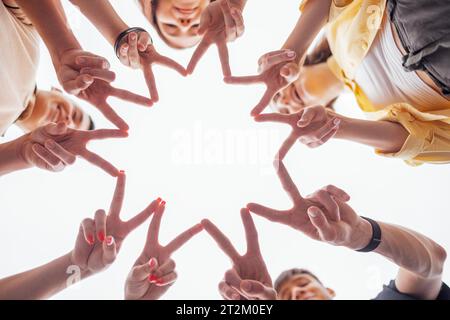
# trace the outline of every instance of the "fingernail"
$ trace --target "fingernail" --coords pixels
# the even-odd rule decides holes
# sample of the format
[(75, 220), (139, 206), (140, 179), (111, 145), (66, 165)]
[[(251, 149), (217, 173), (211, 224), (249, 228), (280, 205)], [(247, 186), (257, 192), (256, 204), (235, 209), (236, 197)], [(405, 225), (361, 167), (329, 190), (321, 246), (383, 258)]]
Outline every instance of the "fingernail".
[(158, 278), (154, 275), (153, 274), (148, 277), (148, 281), (152, 283), (156, 283), (158, 280)]
[(154, 283), (158, 286), (163, 286), (163, 282), (160, 280), (158, 280)]
[(152, 258), (151, 260), (150, 258), (149, 265), (152, 269), (156, 264), (156, 262), (154, 258)]
[(100, 242), (104, 242), (105, 240), (105, 235), (103, 231), (99, 231), (97, 237), (98, 235), (98, 239)]
[(231, 295), (231, 298), (234, 300), (240, 300), (240, 296), (239, 295), (234, 293), (234, 294)]
[(131, 33), (130, 36), (131, 40), (134, 40), (132, 41), (136, 40), (136, 34), (135, 33)]
[(125, 171), (123, 170), (118, 171), (122, 174), (125, 174)]
[(288, 56), (286, 57), (292, 58), (296, 56), (296, 53), (292, 51), (289, 51), (286, 55)]
[(341, 122), (341, 120), (337, 118), (332, 122), (336, 125), (339, 125)]
[(54, 148), (55, 146), (55, 142), (52, 140), (48, 140), (47, 139), (46, 144), (49, 148)]
[(95, 241), (94, 237), (93, 235), (89, 235), (88, 234), (87, 239), (88, 244), (93, 245)]
[(83, 81), (86, 83), (92, 83), (93, 81), (93, 79), (89, 76), (85, 76), (84, 78), (83, 76)]
[(162, 201), (161, 204), (163, 206), (167, 205), (166, 204), (166, 201)]
[(109, 69), (110, 67), (110, 65), (108, 61), (104, 61), (102, 64), (103, 69)]
[(311, 208), (309, 209), (308, 210), (308, 215), (313, 218), (317, 217), (317, 213), (318, 214), (316, 209)]
[(156, 201), (157, 201), (159, 204), (162, 200), (159, 196)]
[(112, 236), (108, 236), (107, 238), (106, 236), (106, 242), (107, 246), (111, 246), (114, 242), (114, 238)]
[(252, 287), (252, 285), (248, 282), (242, 282), (241, 285), (241, 287), (243, 290), (248, 292), (251, 291)]

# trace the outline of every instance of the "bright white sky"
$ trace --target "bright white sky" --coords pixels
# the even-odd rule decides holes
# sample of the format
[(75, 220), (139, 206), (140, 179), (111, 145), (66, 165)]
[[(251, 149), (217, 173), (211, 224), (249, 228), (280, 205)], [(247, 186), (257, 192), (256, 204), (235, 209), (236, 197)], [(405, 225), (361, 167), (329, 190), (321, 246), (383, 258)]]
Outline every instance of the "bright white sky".
[[(289, 199), (283, 191), (271, 166), (272, 158), (289, 129), (276, 125), (254, 123), (248, 113), (262, 95), (264, 88), (259, 86), (243, 87), (226, 86), (223, 82), (216, 49), (212, 48), (201, 62), (194, 75), (184, 79), (171, 70), (155, 67), (161, 100), (153, 109), (147, 109), (114, 100), (110, 101), (131, 126), (129, 139), (108, 141), (92, 144), (91, 148), (127, 172), (127, 193), (122, 217), (130, 217), (140, 211), (152, 200), (160, 195), (168, 204), (161, 231), (161, 240), (165, 243), (206, 216), (215, 221), (241, 250), (245, 249), (244, 234), (238, 210), (251, 201), (282, 209), (290, 207)], [(399, 161), (377, 157), (370, 148), (344, 142), (334, 141), (315, 151), (297, 144), (285, 162), (303, 195), (329, 184), (334, 184), (346, 190), (352, 197), (351, 205), (359, 214), (412, 228), (429, 236), (449, 249), (450, 202), (448, 198), (450, 171), (448, 166), (426, 166), (411, 168)], [(34, 169), (3, 177), (0, 185), (2, 220), (0, 239), (2, 250), (0, 277), (17, 273), (45, 263), (71, 250), (81, 221), (86, 217), (92, 217), (97, 209), (109, 207), (116, 180), (80, 159), (76, 165), (62, 173), (54, 174)], [(368, 299), (374, 297), (384, 283), (395, 277), (396, 267), (376, 254), (361, 254), (315, 242), (286, 227), (256, 218), (263, 254), (274, 280), (281, 271), (293, 267), (305, 267), (316, 273), (325, 284), (337, 291), (337, 299)], [(249, 1), (245, 14), (247, 30), (244, 37), (229, 47), (233, 71), (236, 75), (253, 74), (257, 67), (257, 59), (266, 52), (279, 49), (299, 15), (297, 1)], [(231, 264), (206, 234), (201, 234), (175, 255), (180, 279), (163, 298), (168, 299), (220, 299), (216, 286)], [(54, 297), (60, 299), (122, 299), (124, 283), (130, 268), (144, 246), (148, 222), (127, 239), (116, 262), (110, 269), (71, 288)], [(70, 21), (85, 49), (104, 56), (110, 60), (118, 76), (115, 85), (146, 95), (147, 91), (141, 72), (124, 68), (116, 59), (112, 49), (93, 27), (71, 5), (66, 5)], [(114, 5), (129, 25), (150, 28), (132, 1), (115, 1)], [(47, 52), (42, 45), (42, 61), (38, 80), (40, 88), (48, 88), (57, 83)], [(158, 49), (184, 65), (188, 63), (192, 50), (172, 52), (151, 31)], [(348, 92), (338, 103), (338, 112), (355, 117), (363, 117)], [(112, 126), (90, 107), (99, 128)], [(7, 140), (18, 136), (19, 130), (10, 130)], [(450, 270), (447, 266), (444, 279), (450, 282)]]

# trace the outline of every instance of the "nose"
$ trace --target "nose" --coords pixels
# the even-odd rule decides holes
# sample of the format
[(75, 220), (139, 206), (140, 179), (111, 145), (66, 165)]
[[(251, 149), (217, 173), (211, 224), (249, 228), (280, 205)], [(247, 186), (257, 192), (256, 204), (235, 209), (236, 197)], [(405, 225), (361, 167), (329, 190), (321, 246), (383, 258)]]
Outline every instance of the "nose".
[(181, 26), (185, 27), (189, 27), (191, 25), (192, 21), (192, 19), (188, 18), (181, 18), (179, 19)]

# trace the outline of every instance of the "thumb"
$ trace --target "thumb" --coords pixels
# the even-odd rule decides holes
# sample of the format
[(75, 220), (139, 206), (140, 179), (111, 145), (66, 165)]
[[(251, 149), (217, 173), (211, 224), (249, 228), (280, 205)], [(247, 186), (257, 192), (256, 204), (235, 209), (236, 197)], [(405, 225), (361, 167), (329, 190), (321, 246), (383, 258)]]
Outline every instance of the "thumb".
[(280, 69), (280, 75), (289, 83), (291, 83), (298, 79), (300, 70), (299, 66), (295, 63), (289, 63), (285, 65)]
[(261, 300), (275, 300), (276, 298), (276, 293), (274, 289), (266, 286), (260, 282), (252, 280), (243, 280), (241, 283), (241, 290), (249, 297)]
[(44, 127), (44, 130), (47, 134), (52, 135), (61, 135), (67, 133), (67, 126), (65, 123), (61, 122), (60, 122), (56, 124), (52, 123)]
[(116, 242), (113, 236), (107, 236), (104, 241), (103, 244), (103, 257), (105, 265), (108, 265), (112, 264), (115, 260), (117, 255), (117, 251)]

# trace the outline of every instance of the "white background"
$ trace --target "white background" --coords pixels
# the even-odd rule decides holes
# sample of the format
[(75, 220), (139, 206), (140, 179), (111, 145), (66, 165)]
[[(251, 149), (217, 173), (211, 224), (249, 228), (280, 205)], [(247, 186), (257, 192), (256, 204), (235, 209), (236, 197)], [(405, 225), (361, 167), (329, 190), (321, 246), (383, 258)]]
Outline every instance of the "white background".
[[(114, 100), (110, 101), (131, 126), (129, 139), (94, 143), (89, 147), (127, 172), (127, 194), (122, 214), (125, 219), (139, 212), (152, 200), (160, 196), (167, 201), (167, 211), (162, 223), (161, 240), (164, 244), (182, 231), (207, 216), (216, 222), (241, 251), (245, 249), (244, 234), (238, 210), (249, 202), (257, 202), (280, 209), (288, 208), (290, 203), (270, 165), (272, 157), (289, 130), (283, 126), (254, 123), (248, 113), (264, 92), (263, 86), (236, 87), (224, 85), (216, 49), (212, 48), (201, 62), (193, 76), (184, 79), (172, 71), (159, 67), (155, 69), (161, 100), (152, 110)], [(303, 195), (329, 184), (334, 184), (346, 190), (352, 197), (351, 204), (359, 214), (409, 227), (430, 236), (445, 247), (449, 248), (450, 203), (449, 199), (450, 171), (448, 166), (427, 165), (413, 169), (400, 161), (378, 157), (369, 148), (346, 142), (334, 141), (317, 150), (310, 150), (300, 145), (294, 148), (285, 162)], [(0, 241), (1, 245), (0, 277), (8, 276), (45, 263), (72, 250), (80, 221), (85, 217), (92, 217), (97, 209), (109, 207), (115, 183), (114, 179), (81, 159), (74, 166), (59, 175), (33, 169), (2, 177), (0, 181), (1, 224)], [(325, 284), (337, 291), (337, 299), (369, 299), (376, 295), (383, 283), (395, 277), (396, 267), (376, 254), (361, 254), (315, 242), (286, 227), (255, 218), (265, 259), (274, 280), (281, 271), (293, 267), (305, 267), (316, 273)], [(299, 16), (297, 1), (261, 1), (250, 0), (245, 15), (247, 28), (245, 36), (229, 47), (233, 72), (238, 75), (255, 73), (257, 58), (265, 52), (279, 49)], [(179, 279), (166, 295), (164, 299), (220, 299), (216, 286), (231, 263), (204, 232), (175, 254)], [(127, 239), (116, 262), (109, 270), (68, 289), (55, 297), (59, 299), (122, 299), (124, 283), (129, 270), (143, 248), (148, 222)], [(109, 58), (118, 76), (115, 85), (146, 95), (147, 91), (141, 72), (128, 70), (117, 62), (112, 49), (93, 27), (71, 5), (66, 5), (71, 24), (85, 49)], [(133, 1), (112, 1), (129, 26), (142, 26), (150, 30)], [(42, 60), (38, 81), (40, 88), (48, 88), (57, 83), (47, 52), (42, 45)], [(340, 99), (338, 112), (355, 117), (364, 117), (348, 92)], [(188, 63), (192, 50), (175, 52), (165, 47), (152, 30), (157, 48), (183, 64)], [(84, 104), (93, 115), (98, 127), (112, 127), (91, 107)], [(19, 135), (19, 130), (9, 130), (7, 140)], [(450, 281), (449, 267), (443, 279)]]

